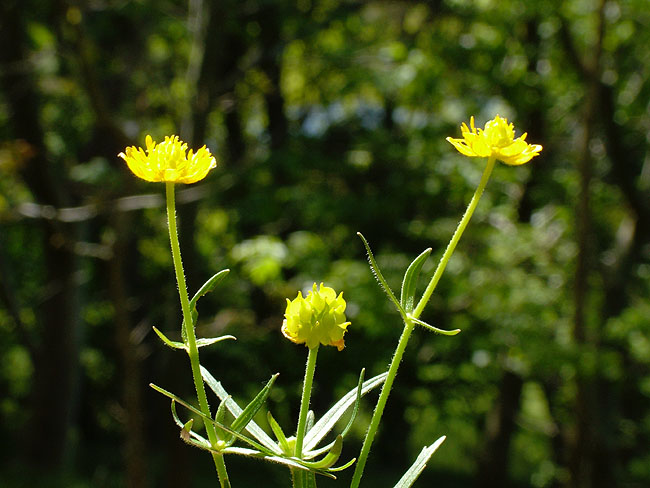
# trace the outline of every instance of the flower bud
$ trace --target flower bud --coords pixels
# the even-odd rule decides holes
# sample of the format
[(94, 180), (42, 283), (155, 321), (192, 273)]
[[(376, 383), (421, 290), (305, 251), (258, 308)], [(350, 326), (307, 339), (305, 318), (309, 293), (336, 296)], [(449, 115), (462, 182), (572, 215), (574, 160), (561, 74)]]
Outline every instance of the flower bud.
[(344, 341), (343, 337), (350, 322), (346, 321), (345, 313), (346, 303), (342, 296), (342, 292), (337, 296), (333, 289), (320, 284), (320, 289), (314, 282), (313, 289), (304, 298), (300, 291), (293, 301), (288, 299), (282, 330), (283, 335), (291, 341), (299, 344), (304, 343), (311, 350), (320, 344), (336, 346), (340, 352), (344, 347)]

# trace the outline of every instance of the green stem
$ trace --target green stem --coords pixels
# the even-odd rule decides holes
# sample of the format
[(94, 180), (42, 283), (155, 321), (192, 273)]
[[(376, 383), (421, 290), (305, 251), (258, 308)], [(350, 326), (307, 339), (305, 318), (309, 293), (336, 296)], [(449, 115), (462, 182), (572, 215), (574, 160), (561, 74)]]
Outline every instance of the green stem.
[(302, 450), (305, 433), (307, 416), (308, 413), (314, 374), (318, 350), (319, 346), (309, 349), (304, 379), (299, 417), (296, 435), (296, 439), (294, 452), (294, 456), (302, 460)]
[(401, 361), (409, 339), (414, 327), (414, 323), (408, 318), (389, 367), (388, 373), (375, 408), (355, 469), (351, 483), (351, 488), (358, 488), (370, 450), (379, 426), (383, 412)]
[(462, 235), (470, 220), (476, 208), (486, 186), (495, 165), (496, 159), (494, 156), (490, 156), (477, 188), (443, 255), (440, 260), (435, 272), (422, 297), (412, 314), (415, 318), (419, 318), (437, 285)]
[[(359, 486), (371, 447), (378, 429), (384, 409), (410, 336), (415, 325), (408, 316), (404, 322), (404, 328), (389, 367), (387, 377), (383, 386), (368, 429), (354, 472), (350, 487), (355, 488)], [(478, 186), (441, 259), (436, 270), (421, 299), (411, 316), (415, 318), (419, 318), (437, 285), (440, 278), (477, 206), (495, 165), (496, 157), (490, 156)]]
[[(195, 331), (190, 309), (190, 305), (182, 263), (176, 220), (174, 182), (166, 182), (166, 193), (168, 224), (172, 255), (187, 338), (188, 353), (190, 360), (193, 377), (200, 409), (203, 414), (211, 418), (210, 408), (208, 402), (200, 369), (199, 353), (196, 341)], [(224, 460), (222, 454), (213, 451), (212, 455), (222, 488), (231, 488)], [(218, 444), (218, 439), (214, 425), (204, 422), (209, 441), (214, 448)]]

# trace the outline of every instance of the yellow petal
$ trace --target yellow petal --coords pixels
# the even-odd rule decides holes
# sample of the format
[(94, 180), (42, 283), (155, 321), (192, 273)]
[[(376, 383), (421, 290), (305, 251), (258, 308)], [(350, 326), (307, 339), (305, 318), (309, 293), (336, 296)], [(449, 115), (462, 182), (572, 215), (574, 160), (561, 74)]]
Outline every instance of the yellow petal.
[(469, 129), (466, 123), (461, 124), (462, 139), (456, 139), (449, 137), (445, 139), (450, 143), (462, 154), (469, 157), (493, 157), (509, 165), (518, 165), (526, 163), (541, 152), (543, 146), (526, 143), (527, 132), (515, 139), (514, 125), (498, 115), (493, 119), (487, 122), (483, 129), (476, 129), (474, 117), (470, 117)]
[(130, 170), (138, 177), (153, 182), (193, 183), (201, 180), (206, 177), (209, 171), (216, 166), (216, 161), (208, 149), (204, 146), (194, 153), (191, 149), (187, 154), (187, 144), (174, 135), (165, 137), (164, 141), (158, 144), (148, 134), (145, 138), (146, 152), (142, 149), (134, 146), (126, 148), (124, 152), (119, 153), (118, 156), (125, 160)]

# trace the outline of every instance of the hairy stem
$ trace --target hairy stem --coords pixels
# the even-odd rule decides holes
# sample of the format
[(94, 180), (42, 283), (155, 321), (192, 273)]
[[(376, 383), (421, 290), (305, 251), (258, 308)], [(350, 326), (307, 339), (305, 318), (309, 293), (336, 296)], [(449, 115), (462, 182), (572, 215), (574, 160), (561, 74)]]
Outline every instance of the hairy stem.
[(307, 415), (308, 413), (314, 374), (318, 350), (318, 346), (309, 349), (304, 379), (300, 410), (296, 436), (296, 440), (294, 454), (296, 458), (302, 458), (302, 450), (305, 433)]
[[(188, 352), (190, 360), (192, 373), (200, 409), (203, 414), (211, 418), (210, 408), (208, 402), (200, 369), (199, 353), (197, 345), (195, 331), (190, 309), (190, 305), (181, 257), (176, 220), (174, 182), (166, 182), (166, 196), (169, 234), (173, 261), (179, 293), (187, 340)], [(213, 451), (212, 455), (222, 488), (231, 488), (224, 460), (222, 454)], [(218, 444), (218, 439), (214, 425), (204, 422), (209, 441), (214, 448)]]
[[(357, 462), (351, 483), (351, 488), (358, 488), (360, 483), (370, 450), (378, 429), (388, 397), (399, 368), (400, 363), (415, 324), (408, 316), (404, 322), (404, 328), (389, 367), (387, 377), (380, 394)], [(490, 156), (478, 186), (445, 251), (421, 299), (411, 315), (417, 319), (421, 315), (440, 279), (453, 253), (479, 202), (496, 162), (496, 157)]]
[(488, 161), (478, 186), (446, 249), (440, 260), (435, 272), (422, 297), (412, 314), (415, 318), (419, 318), (437, 285), (455, 249), (475, 210), (486, 186), (496, 162), (496, 158), (491, 156)]

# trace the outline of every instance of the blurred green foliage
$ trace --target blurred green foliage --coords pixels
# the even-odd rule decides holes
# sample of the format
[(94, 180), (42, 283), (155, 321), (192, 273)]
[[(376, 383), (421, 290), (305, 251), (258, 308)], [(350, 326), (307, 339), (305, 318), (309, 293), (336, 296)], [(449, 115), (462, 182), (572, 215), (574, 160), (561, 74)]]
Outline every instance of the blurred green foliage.
[[(46, 2), (8, 0), (1, 11), (0, 182), (0, 397), (3, 486), (208, 486), (211, 466), (178, 440), (164, 399), (147, 389), (149, 381), (192, 396), (189, 371), (182, 355), (165, 348), (150, 330), (154, 324), (176, 341), (180, 327), (160, 186), (134, 180), (116, 154), (129, 144), (174, 133), (197, 147), (205, 143), (218, 158), (219, 165), (201, 185), (179, 189), (180, 233), (191, 293), (219, 269), (232, 269), (223, 285), (200, 301), (198, 335), (234, 334), (239, 340), (201, 350), (203, 363), (237, 398), (250, 399), (273, 372), (280, 372), (268, 405), (285, 430), (296, 423), (305, 351), (280, 335), (285, 299), (319, 281), (344, 292), (350, 325), (344, 352), (321, 352), (312, 405), (317, 414), (354, 385), (362, 366), (372, 375), (385, 370), (402, 324), (371, 275), (357, 231), (368, 237), (389, 284), (397, 290), (408, 263), (428, 246), (434, 250), (422, 273), (430, 276), (479, 179), (484, 163), (460, 157), (446, 141), (473, 114), (481, 125), (499, 112), (545, 148), (540, 157), (520, 168), (497, 166), (483, 199), (422, 319), (441, 328), (463, 330), (457, 337), (442, 337), (418, 329), (412, 338), (368, 466), (367, 486), (392, 486), (422, 448), (444, 433), (448, 438), (422, 475), (420, 486), (494, 486), (484, 476), (486, 459), (506, 470), (502, 486), (551, 487), (647, 486), (650, 481), (650, 266), (648, 132), (650, 124), (650, 15), (646, 1), (420, 1), (286, 0)], [(62, 402), (66, 416), (49, 420), (65, 424), (59, 459), (50, 470), (23, 472), (24, 466), (41, 467), (32, 445), (39, 442), (38, 413)], [(67, 365), (42, 363), (49, 349), (47, 303), (54, 300), (70, 324), (73, 360)], [(230, 476), (236, 486), (285, 486), (289, 475), (281, 469), (234, 461)], [(580, 164), (589, 160), (588, 249), (579, 245)], [(69, 392), (46, 405), (33, 393), (44, 373), (70, 379)], [(586, 251), (587, 269), (584, 334), (576, 334), (577, 259)], [(360, 411), (355, 440), (343, 447), (346, 459), (356, 455), (373, 406), (369, 399)], [(74, 256), (67, 275), (57, 275), (49, 248)], [(505, 438), (506, 460), (490, 459)], [(594, 121), (585, 116), (589, 102), (597, 106)]]

